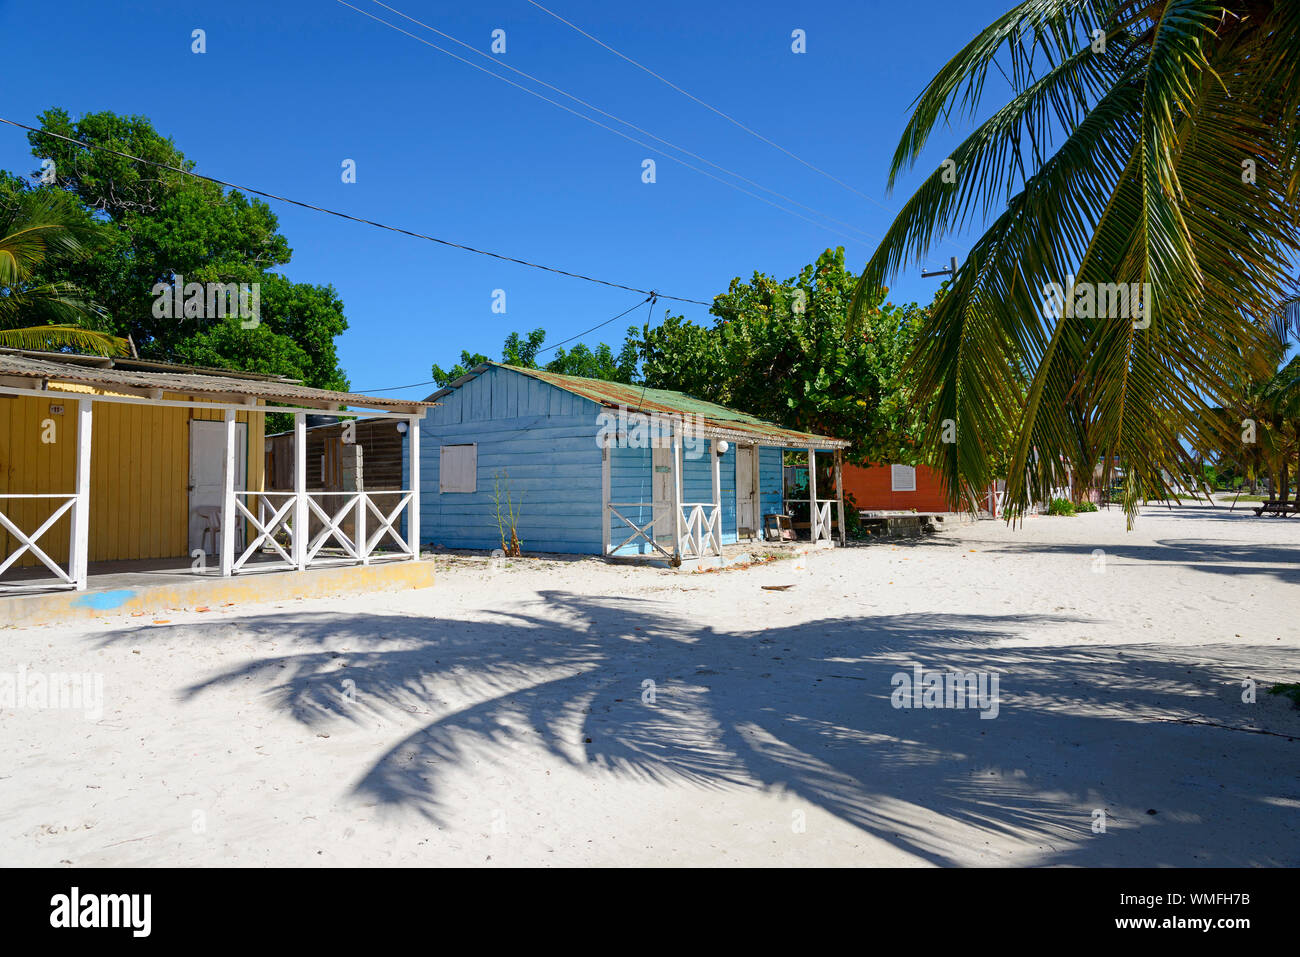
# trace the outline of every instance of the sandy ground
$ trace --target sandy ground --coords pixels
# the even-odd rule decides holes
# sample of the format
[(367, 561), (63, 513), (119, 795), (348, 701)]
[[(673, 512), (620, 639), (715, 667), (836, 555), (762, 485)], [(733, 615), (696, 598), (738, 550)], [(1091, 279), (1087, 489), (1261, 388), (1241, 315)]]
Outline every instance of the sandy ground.
[[(1277, 681), (1300, 682), (1300, 522), (1191, 508), (1147, 511), (1130, 534), (1118, 513), (1031, 519), (1018, 531), (986, 521), (913, 542), (877, 543), (744, 570), (692, 575), (579, 561), (520, 560), (503, 567), (437, 558), (444, 572), (436, 588), (411, 593), (175, 612), (153, 619), (106, 619), (92, 627), (0, 630), (0, 671), (99, 672), (105, 681), (102, 719), (67, 710), (0, 710), (0, 863), (7, 865), (1300, 865), (1300, 710), (1265, 690)], [(998, 715), (988, 720), (971, 708), (893, 708), (892, 679), (917, 663), (927, 670), (983, 671), (999, 677)], [(1243, 681), (1258, 683), (1258, 699), (1243, 702)]]

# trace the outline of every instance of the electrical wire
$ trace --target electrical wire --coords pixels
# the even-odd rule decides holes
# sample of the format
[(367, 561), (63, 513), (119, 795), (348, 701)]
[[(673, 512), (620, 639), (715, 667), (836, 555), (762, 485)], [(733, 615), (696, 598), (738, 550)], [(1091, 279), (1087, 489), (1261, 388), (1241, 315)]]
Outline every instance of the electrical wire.
[[(651, 292), (646, 298), (620, 313), (580, 333), (552, 345), (539, 347), (534, 356), (549, 351), (588, 334), (619, 319), (648, 302), (652, 311), (654, 302), (660, 298), (656, 292)], [(423, 386), (437, 385), (437, 379), (402, 386), (360, 390), (355, 390), (360, 394), (370, 394), (396, 391)]]
[[(749, 135), (774, 148), (834, 183), (888, 212), (894, 212), (883, 203), (770, 139), (729, 114), (698, 97), (641, 63), (534, 0), (528, 0), (532, 5), (613, 54), (658, 80), (669, 87), (726, 120)], [(950, 240), (944, 240), (957, 248), (965, 250), (962, 246)]]
[[(637, 132), (784, 201), (846, 228), (869, 240), (879, 241), (880, 237), (861, 229), (853, 224), (809, 206), (785, 194), (767, 187), (735, 171), (709, 160), (705, 157), (661, 137), (623, 118), (602, 109), (587, 101), (472, 46), (379, 0), (371, 0), (377, 5), (404, 19), (446, 39), (493, 63), (565, 97), (609, 119), (622, 124)], [(336, 1), (357, 11), (352, 5), (341, 0)], [(380, 23), (386, 22), (375, 18)]]
[(337, 3), (471, 67), (497, 79), (639, 146), (783, 212), (796, 217), (822, 230), (828, 231), (854, 242), (862, 242), (859, 238), (811, 219), (725, 179), (625, 133), (596, 119), (469, 60), (398, 26), (342, 0), (335, 0)]
[(393, 226), (246, 186), (226, 181), (84, 141), (0, 117), (0, 122), (44, 136), (56, 138), (86, 149), (99, 151), (229, 188), (386, 230), (458, 249), (584, 281), (674, 301), (707, 306), (712, 304), (701, 300), (668, 295), (553, 267), (469, 246), (400, 227)]

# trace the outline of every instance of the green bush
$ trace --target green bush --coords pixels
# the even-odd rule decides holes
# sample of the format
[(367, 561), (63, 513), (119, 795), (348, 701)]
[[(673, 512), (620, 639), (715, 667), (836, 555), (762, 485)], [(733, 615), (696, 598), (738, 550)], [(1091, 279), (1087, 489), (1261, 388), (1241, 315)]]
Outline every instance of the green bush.
[(1277, 684), (1269, 689), (1269, 693), (1275, 695), (1280, 695), (1289, 698), (1297, 708), (1300, 708), (1300, 684), (1294, 683), (1290, 684)]
[(1098, 511), (1098, 507), (1095, 503), (1088, 501), (1084, 501), (1074, 506), (1075, 513), (1096, 512)]
[(1072, 516), (1075, 512), (1075, 507), (1069, 500), (1062, 498), (1055, 498), (1051, 500), (1046, 514), (1058, 516)]

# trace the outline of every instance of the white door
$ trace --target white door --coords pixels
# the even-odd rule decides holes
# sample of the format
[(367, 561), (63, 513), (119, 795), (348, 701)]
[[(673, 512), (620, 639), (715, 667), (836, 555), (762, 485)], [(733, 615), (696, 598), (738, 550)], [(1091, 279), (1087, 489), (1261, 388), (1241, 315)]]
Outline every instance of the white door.
[[(189, 438), (189, 520), (188, 547), (190, 551), (205, 547), (204, 536), (205, 521), (195, 510), (203, 506), (222, 508), (225, 447), (225, 422), (219, 421), (191, 420)], [(235, 488), (240, 491), (246, 487), (246, 424), (236, 423)], [(243, 544), (243, 522), (236, 522), (236, 549), (241, 551)], [(205, 546), (211, 550), (213, 543), (210, 537)]]
[(674, 451), (670, 448), (652, 448), (653, 481), (652, 485), (654, 529), (655, 538), (661, 547), (670, 553), (673, 551), (673, 539), (676, 527), (673, 515), (674, 481), (672, 464)]
[(757, 456), (757, 446), (737, 446), (736, 455), (736, 482), (738, 535), (753, 538), (758, 537), (760, 531), (759, 526), (757, 484), (758, 479)]

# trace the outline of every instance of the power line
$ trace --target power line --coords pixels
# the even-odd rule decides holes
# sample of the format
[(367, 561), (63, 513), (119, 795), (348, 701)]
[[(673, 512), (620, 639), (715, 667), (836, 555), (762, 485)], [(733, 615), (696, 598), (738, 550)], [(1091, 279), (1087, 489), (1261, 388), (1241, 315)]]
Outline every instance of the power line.
[(534, 0), (527, 0), (535, 7), (622, 59), (658, 80), (669, 87), (726, 120), (741, 130), (783, 153), (808, 168), (887, 212), (893, 212), (888, 206), (770, 139), (729, 114), (696, 96), (638, 61), (616, 49), (585, 30)]
[[(587, 330), (553, 345), (539, 347), (534, 356), (549, 351), (588, 334), (619, 319), (643, 305), (649, 303), (652, 310), (655, 299), (660, 298), (657, 293), (651, 292), (646, 299), (640, 301), (617, 315), (594, 326)], [(422, 386), (437, 385), (437, 380), (430, 380), (396, 387), (356, 390), (361, 394), (369, 394), (398, 391)]]
[[(633, 123), (602, 109), (587, 101), (472, 46), (379, 0), (371, 0), (377, 5), (400, 17), (452, 42), (493, 63), (565, 97), (607, 118), (624, 125), (654, 140), (767, 193), (859, 234), (867, 239), (879, 241), (879, 237), (860, 228), (798, 201), (787, 195), (771, 189), (743, 175), (661, 137)], [(343, 0), (336, 1), (357, 10)], [(375, 17), (377, 22), (387, 23)]]
[(540, 347), (536, 354), (550, 351), (597, 330), (621, 318), (646, 303), (650, 303), (651, 311), (653, 308), (653, 304), (657, 296), (652, 292), (650, 296), (616, 316), (580, 333), (553, 345)]
[(745, 132), (794, 159), (806, 167), (885, 210), (890, 211), (884, 204), (808, 161), (756, 131), (730, 115), (708, 103), (637, 61), (594, 36), (563, 17), (534, 0), (527, 0), (534, 6), (596, 43), (600, 46), (726, 120)]
[[(527, 93), (592, 124), (608, 131), (643, 148), (669, 159), (683, 166), (783, 212), (796, 217), (822, 230), (827, 230), (852, 241), (862, 241), (859, 237), (852, 236), (809, 218), (793, 210), (789, 209), (717, 175), (693, 165), (675, 156), (625, 133), (596, 119), (514, 81), (507, 77), (479, 65), (426, 39), (355, 6), (345, 0), (335, 0), (340, 4), (391, 29), (415, 40), (441, 53)], [(631, 127), (633, 125), (613, 116), (616, 121)], [(577, 98), (566, 93), (562, 94), (578, 102)], [(685, 154), (686, 150), (673, 146)], [(816, 213), (826, 218), (830, 218), (826, 214)], [(795, 200), (787, 200), (801, 206)], [(731, 175), (741, 178), (738, 174), (731, 173)], [(538, 84), (544, 82), (537, 79)], [(399, 11), (394, 11), (403, 16)]]
[(352, 221), (446, 246), (584, 281), (669, 300), (711, 307), (709, 302), (664, 294), (561, 269), (473, 247), (414, 231), (389, 225), (272, 193), (222, 180), (177, 167), (151, 160), (0, 117), (0, 122), (44, 136), (53, 137), (84, 148), (107, 153), (160, 169), (164, 169), (218, 185)]

